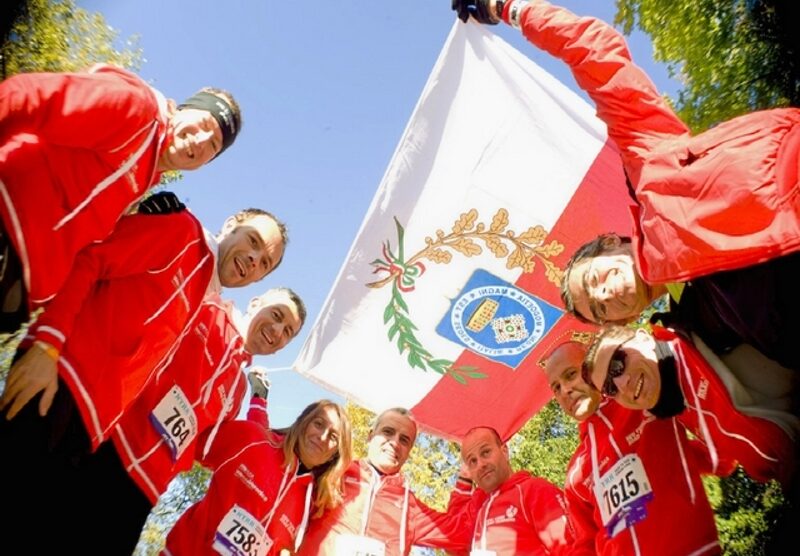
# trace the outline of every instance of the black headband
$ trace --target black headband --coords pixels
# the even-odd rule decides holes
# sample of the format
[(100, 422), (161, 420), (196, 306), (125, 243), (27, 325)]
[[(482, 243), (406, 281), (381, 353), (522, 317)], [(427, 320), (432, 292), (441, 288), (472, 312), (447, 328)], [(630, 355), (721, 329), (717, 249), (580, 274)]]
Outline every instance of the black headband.
[(198, 92), (179, 105), (177, 109), (191, 108), (209, 111), (218, 123), (222, 132), (223, 142), (222, 147), (217, 156), (226, 150), (234, 141), (239, 130), (237, 127), (233, 111), (229, 103), (223, 98), (215, 94), (206, 92)]

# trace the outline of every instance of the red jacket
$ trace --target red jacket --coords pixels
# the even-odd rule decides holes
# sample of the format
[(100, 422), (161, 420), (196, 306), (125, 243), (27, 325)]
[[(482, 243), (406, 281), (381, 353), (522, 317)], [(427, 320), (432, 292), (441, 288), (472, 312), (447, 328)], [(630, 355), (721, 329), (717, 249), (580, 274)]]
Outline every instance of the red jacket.
[[(247, 421), (229, 421), (222, 424), (207, 454), (199, 461), (214, 472), (205, 496), (182, 515), (168, 534), (163, 554), (175, 556), (219, 555), (213, 546), (216, 541), (225, 545), (226, 541), (238, 545), (239, 549), (251, 554), (278, 555), (282, 549), (294, 551), (296, 538), (302, 538), (305, 525), (312, 510), (313, 475), (309, 472), (300, 472), (297, 458), (293, 466), (287, 468), (280, 442), (283, 438), (265, 427), (263, 423), (265, 412), (251, 407)], [(261, 527), (270, 540), (254, 534)]]
[[(707, 467), (687, 437), (684, 427), (675, 418), (657, 419), (640, 411), (627, 410), (611, 401), (598, 408), (596, 413), (580, 425), (580, 443), (568, 465), (565, 489), (569, 519), (577, 536), (571, 554), (614, 556), (674, 556), (719, 554), (720, 550), (714, 516), (699, 474)], [(645, 503), (646, 517), (619, 531), (611, 538), (607, 535), (599, 506), (607, 502), (602, 495), (599, 503), (593, 486), (628, 454), (638, 455), (645, 472), (654, 497)]]
[[(598, 116), (607, 124), (609, 134), (621, 152), (624, 166), (632, 183), (638, 206), (634, 211), (634, 251), (640, 275), (649, 283), (684, 281), (718, 271), (743, 267), (800, 250), (800, 195), (798, 189), (800, 150), (800, 110), (794, 108), (759, 111), (739, 117), (694, 136), (670, 108), (645, 73), (632, 63), (624, 38), (608, 24), (594, 18), (581, 18), (541, 0), (532, 0), (521, 14), (522, 32), (531, 43), (568, 63), (578, 83), (596, 103)], [(512, 5), (510, 1), (503, 12), (506, 22)]]
[(160, 174), (155, 167), (164, 148), (168, 119), (165, 99), (134, 74), (113, 66), (99, 65), (84, 73), (32, 73), (15, 75), (0, 83), (0, 215), (22, 263), (26, 290), (32, 307), (45, 303), (61, 288), (80, 249), (109, 235), (122, 214), (154, 184), (159, 182)]
[(656, 339), (667, 342), (675, 354), (678, 379), (686, 406), (685, 410), (677, 416), (678, 420), (704, 444), (713, 474), (719, 474), (718, 469), (726, 469), (728, 461), (737, 461), (751, 477), (760, 481), (776, 479), (786, 486), (793, 471), (795, 458), (794, 444), (787, 433), (777, 424), (767, 419), (748, 415), (737, 409), (725, 384), (716, 371), (693, 345), (670, 330), (655, 326), (652, 333)]
[(472, 550), (485, 549), (499, 556), (538, 556), (552, 554), (564, 554), (573, 541), (573, 534), (568, 525), (566, 513), (566, 504), (561, 490), (546, 480), (532, 475), (526, 471), (519, 471), (514, 473), (494, 491), (488, 494), (476, 488), (470, 511), (477, 507), (477, 515), (472, 536)]
[(216, 271), (214, 257), (206, 243), (201, 225), (188, 210), (171, 214), (157, 215), (134, 214), (122, 218), (112, 235), (105, 241), (88, 247), (80, 253), (64, 287), (34, 324), (27, 340), (43, 340), (61, 351), (58, 363), (59, 375), (69, 388), (79, 410), (94, 449), (107, 438), (113, 426), (150, 380), (158, 363), (172, 346), (196, 312)]
[[(155, 377), (114, 427), (111, 438), (123, 464), (131, 477), (154, 505), (176, 475), (191, 468), (195, 459), (203, 456), (222, 421), (236, 419), (247, 389), (242, 366), (250, 363), (252, 357), (244, 349), (244, 342), (232, 319), (232, 305), (214, 296), (205, 300), (190, 325), (156, 370)], [(197, 444), (198, 436), (207, 432), (208, 444)], [(167, 408), (166, 414), (158, 408)]]
[(456, 491), (451, 494), (451, 507), (447, 513), (437, 512), (418, 500), (411, 490), (402, 474), (381, 475), (365, 460), (355, 460), (349, 466), (344, 477), (344, 503), (335, 509), (328, 511), (319, 518), (311, 520), (304, 541), (297, 552), (298, 556), (336, 556), (336, 537), (343, 535), (367, 536), (385, 543), (385, 556), (407, 555), (413, 545), (447, 549), (459, 549), (467, 546), (472, 519), (468, 513), (457, 511), (469, 503), (469, 494)]

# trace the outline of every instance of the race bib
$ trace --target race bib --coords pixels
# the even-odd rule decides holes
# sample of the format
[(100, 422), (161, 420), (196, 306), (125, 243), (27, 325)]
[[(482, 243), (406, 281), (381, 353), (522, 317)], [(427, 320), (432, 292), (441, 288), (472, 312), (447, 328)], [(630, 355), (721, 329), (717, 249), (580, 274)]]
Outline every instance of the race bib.
[(196, 416), (191, 404), (179, 386), (174, 385), (153, 410), (150, 415), (150, 420), (155, 429), (167, 443), (170, 449), (173, 461), (177, 460), (198, 434)]
[(335, 542), (336, 556), (385, 556), (385, 544), (377, 539), (364, 536), (345, 534), (337, 537)]
[(217, 528), (212, 546), (215, 551), (224, 556), (265, 556), (271, 547), (273, 542), (267, 534), (264, 526), (248, 512), (236, 504), (224, 517)]
[(494, 551), (482, 549), (474, 549), (470, 551), (470, 556), (496, 556), (496, 552)]
[(646, 505), (653, 497), (651, 486), (640, 458), (634, 454), (628, 454), (622, 458), (606, 473), (600, 478), (599, 483), (594, 485), (594, 492), (601, 514), (601, 518), (608, 537), (611, 538), (620, 532), (647, 517)]

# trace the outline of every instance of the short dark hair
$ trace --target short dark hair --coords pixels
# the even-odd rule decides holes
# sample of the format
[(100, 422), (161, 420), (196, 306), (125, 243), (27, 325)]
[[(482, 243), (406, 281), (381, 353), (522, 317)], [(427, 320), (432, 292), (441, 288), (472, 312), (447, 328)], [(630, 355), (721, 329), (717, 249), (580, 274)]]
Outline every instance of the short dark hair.
[(560, 295), (566, 311), (571, 314), (579, 320), (586, 323), (594, 323), (576, 311), (572, 295), (569, 289), (569, 279), (573, 269), (577, 264), (587, 259), (590, 259), (603, 254), (611, 250), (609, 246), (609, 240), (615, 239), (619, 239), (621, 244), (627, 244), (631, 243), (631, 238), (627, 236), (621, 236), (615, 233), (607, 233), (600, 235), (578, 248), (569, 260), (564, 271)]
[(223, 98), (229, 105), (232, 111), (235, 123), (235, 128), (237, 131), (237, 135), (240, 131), (242, 126), (243, 120), (240, 106), (232, 94), (228, 91), (224, 89), (213, 87), (204, 87), (198, 92), (206, 92)]

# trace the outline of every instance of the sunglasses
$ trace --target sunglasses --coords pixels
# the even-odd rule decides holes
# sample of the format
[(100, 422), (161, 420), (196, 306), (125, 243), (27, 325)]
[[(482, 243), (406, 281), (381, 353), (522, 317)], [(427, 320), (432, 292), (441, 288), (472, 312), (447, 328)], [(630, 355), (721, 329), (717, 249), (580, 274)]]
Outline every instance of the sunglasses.
[(613, 397), (617, 396), (619, 392), (614, 380), (624, 374), (626, 364), (627, 356), (623, 348), (625, 341), (616, 348), (612, 354), (609, 362), (607, 375), (602, 386), (601, 393), (607, 397)]

